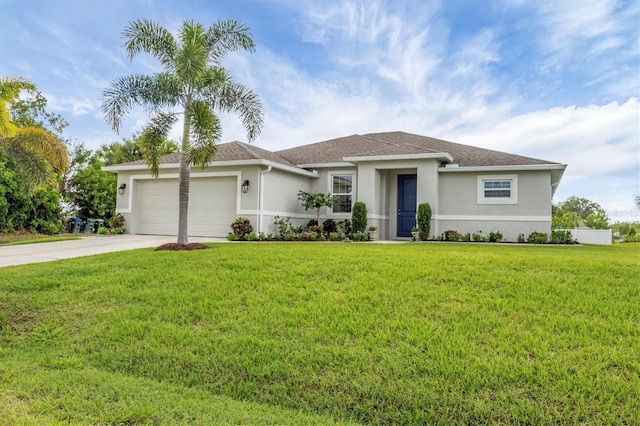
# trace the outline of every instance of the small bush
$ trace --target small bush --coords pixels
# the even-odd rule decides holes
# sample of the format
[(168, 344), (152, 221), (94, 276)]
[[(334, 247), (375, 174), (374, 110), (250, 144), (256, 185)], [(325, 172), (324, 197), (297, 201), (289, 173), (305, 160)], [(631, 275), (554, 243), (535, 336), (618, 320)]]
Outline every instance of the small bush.
[(110, 228), (115, 228), (115, 229), (124, 227), (125, 221), (124, 217), (120, 214), (116, 214), (116, 215), (112, 217), (108, 220), (108, 224)]
[(103, 226), (104, 227), (99, 227), (97, 231), (97, 234), (102, 235), (106, 235), (108, 233), (108, 229), (107, 228)]
[(429, 203), (422, 203), (418, 206), (417, 219), (417, 226), (420, 233), (420, 240), (425, 241), (429, 239), (431, 222), (432, 211)]
[(239, 239), (239, 238), (236, 234), (232, 233), (228, 233), (230, 234), (227, 234), (227, 240), (232, 241), (238, 241)]
[(244, 239), (247, 241), (255, 241), (259, 238), (258, 237), (254, 232), (250, 232), (246, 234), (245, 233)]
[(489, 233), (488, 240), (490, 242), (496, 243), (497, 242), (501, 242), (503, 238), (503, 236), (499, 231), (493, 232), (493, 231)]
[(352, 226), (351, 221), (347, 219), (348, 220), (341, 221), (337, 223), (337, 226), (339, 230), (343, 235), (347, 239), (351, 237), (352, 233)]
[(279, 216), (275, 216), (273, 220), (274, 224), (277, 228), (279, 232), (281, 238), (285, 238), (284, 237), (286, 233), (291, 231), (292, 229), (291, 217), (282, 218)]
[(318, 221), (314, 219), (310, 219), (306, 226), (308, 228), (312, 228), (318, 226)]
[(444, 232), (443, 237), (444, 241), (458, 241), (462, 240), (463, 235), (458, 232), (454, 230), (448, 230)]
[(354, 232), (353, 235), (353, 240), (358, 241), (364, 241), (367, 237), (367, 235), (363, 232)]
[(572, 244), (576, 241), (573, 240), (571, 232), (567, 230), (552, 230), (551, 235), (551, 243), (556, 244)]
[(325, 232), (330, 234), (336, 232), (338, 227), (336, 221), (333, 219), (327, 219), (323, 222), (322, 226)]
[(524, 233), (523, 235), (522, 233), (518, 235), (517, 240), (518, 243), (525, 243), (525, 238)]
[(534, 231), (529, 236), (527, 240), (528, 243), (533, 244), (544, 244), (548, 243), (549, 238), (548, 234), (540, 232)]
[(336, 232), (330, 232), (329, 235), (329, 239), (332, 241), (336, 241), (341, 239), (340, 234)]
[(366, 229), (367, 225), (367, 212), (366, 203), (359, 201), (354, 204), (352, 214), (352, 226), (354, 232), (359, 232), (363, 233)]
[(253, 228), (251, 224), (249, 219), (243, 217), (239, 217), (231, 224), (231, 228), (233, 233), (237, 236), (239, 240), (245, 239), (245, 236), (253, 231)]

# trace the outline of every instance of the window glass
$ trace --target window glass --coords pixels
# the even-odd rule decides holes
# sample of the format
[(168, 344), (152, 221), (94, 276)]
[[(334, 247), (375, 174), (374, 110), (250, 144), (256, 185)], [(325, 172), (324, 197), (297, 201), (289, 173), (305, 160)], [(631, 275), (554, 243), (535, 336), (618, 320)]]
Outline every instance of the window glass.
[(493, 180), (491, 181), (484, 181), (484, 198), (511, 198), (511, 180)]
[(338, 200), (333, 207), (333, 212), (347, 213), (351, 212), (352, 198), (352, 187), (353, 175), (334, 175), (332, 178), (332, 194), (339, 196)]

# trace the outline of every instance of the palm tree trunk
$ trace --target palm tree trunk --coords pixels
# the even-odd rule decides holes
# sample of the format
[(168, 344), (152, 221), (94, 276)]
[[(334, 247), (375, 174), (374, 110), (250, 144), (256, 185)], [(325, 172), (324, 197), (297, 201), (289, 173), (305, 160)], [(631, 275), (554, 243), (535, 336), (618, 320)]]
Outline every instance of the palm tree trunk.
[(178, 229), (178, 235), (177, 244), (188, 244), (188, 209), (189, 197), (190, 175), (189, 166), (186, 165), (185, 157), (185, 153), (181, 151), (180, 158), (179, 183), (179, 206)]
[(180, 155), (179, 184), (179, 206), (178, 229), (178, 235), (177, 244), (188, 244), (188, 211), (189, 197), (190, 175), (190, 168), (186, 163), (185, 154), (189, 146), (190, 122), (187, 116), (185, 107), (182, 144)]

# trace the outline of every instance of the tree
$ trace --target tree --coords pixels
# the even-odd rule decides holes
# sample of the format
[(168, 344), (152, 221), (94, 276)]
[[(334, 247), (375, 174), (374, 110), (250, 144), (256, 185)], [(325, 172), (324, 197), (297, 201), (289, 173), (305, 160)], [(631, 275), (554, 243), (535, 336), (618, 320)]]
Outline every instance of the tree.
[(249, 141), (253, 141), (261, 131), (263, 120), (262, 104), (254, 92), (242, 85), (235, 83), (227, 70), (220, 65), (226, 54), (238, 50), (255, 51), (255, 45), (247, 27), (234, 20), (219, 21), (208, 28), (192, 21), (184, 21), (176, 38), (164, 26), (146, 19), (132, 21), (123, 31), (127, 53), (130, 60), (140, 53), (145, 52), (157, 59), (164, 71), (151, 75), (128, 75), (113, 81), (103, 93), (102, 112), (114, 131), (118, 132), (122, 120), (136, 104), (143, 107), (150, 113), (150, 122), (141, 135), (140, 142), (144, 158), (154, 177), (158, 176), (162, 144), (171, 129), (178, 121), (179, 115), (183, 117), (182, 139), (180, 150), (178, 244), (188, 244), (187, 225), (190, 173), (190, 166), (195, 165), (204, 167), (215, 158), (217, 147), (216, 143), (221, 137), (221, 127), (217, 112), (233, 112), (238, 114), (247, 133)]
[[(609, 220), (604, 209), (597, 203), (587, 199), (571, 196), (565, 201), (554, 207), (553, 212), (552, 223), (568, 225), (570, 220), (574, 220), (575, 225), (570, 228), (578, 227), (581, 223), (585, 224), (589, 216), (594, 215), (590, 221), (592, 225), (602, 226), (602, 220), (606, 220), (608, 226)], [(566, 213), (573, 213), (576, 215), (570, 215)], [(558, 226), (563, 229), (566, 226)], [(556, 228), (555, 224), (553, 227)]]
[[(106, 166), (145, 159), (140, 140), (140, 134), (134, 134), (132, 139), (123, 138), (123, 142), (113, 142), (109, 144), (101, 144), (98, 154)], [(172, 153), (179, 152), (180, 148), (176, 143), (167, 139), (160, 142), (159, 151), (159, 156)]]
[[(65, 145), (57, 135), (45, 128), (44, 122), (39, 122), (36, 118), (39, 113), (44, 111), (46, 100), (40, 95), (39, 100), (32, 105), (30, 111), (29, 102), (19, 100), (21, 92), (25, 91), (29, 93), (39, 95), (35, 85), (25, 79), (14, 77), (2, 77), (0, 81), (0, 147), (12, 161), (12, 166), (21, 175), (21, 188), (24, 193), (32, 193), (41, 185), (53, 185), (59, 177), (63, 176), (68, 164), (68, 155)], [(64, 123), (57, 122), (60, 130), (64, 127)], [(17, 117), (16, 121), (12, 120), (12, 116)], [(60, 117), (55, 115), (51, 117)]]
[(65, 191), (65, 199), (73, 204), (77, 210), (77, 215), (83, 218), (101, 218), (107, 220), (115, 214), (117, 175), (101, 170), (105, 165), (100, 156), (99, 152), (94, 152), (86, 148), (83, 143), (74, 147), (70, 170), (66, 178)]
[(340, 196), (331, 195), (331, 193), (309, 192), (300, 190), (297, 196), (303, 207), (307, 210), (315, 209), (317, 218), (316, 219), (318, 224), (320, 224), (320, 211), (322, 207), (332, 207), (338, 200)]
[(604, 212), (596, 212), (598, 213), (593, 213), (588, 216), (585, 220), (585, 225), (590, 228), (595, 229), (609, 229), (609, 219)]

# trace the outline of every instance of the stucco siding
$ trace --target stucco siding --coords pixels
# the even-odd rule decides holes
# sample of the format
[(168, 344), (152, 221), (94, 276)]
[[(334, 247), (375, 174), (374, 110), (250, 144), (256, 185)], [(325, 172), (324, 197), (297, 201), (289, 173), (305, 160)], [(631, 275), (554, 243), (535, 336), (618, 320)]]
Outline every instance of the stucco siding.
[[(491, 173), (457, 172), (439, 173), (439, 208), (434, 213), (435, 224), (434, 235), (439, 235), (447, 230), (454, 230), (464, 234), (481, 231), (485, 233), (500, 231), (507, 240), (515, 242), (519, 234), (527, 236), (533, 231), (550, 232), (551, 218), (551, 176), (550, 171), (520, 172)], [(517, 184), (517, 202), (510, 204), (482, 204), (479, 200), (479, 176), (516, 176)]]

